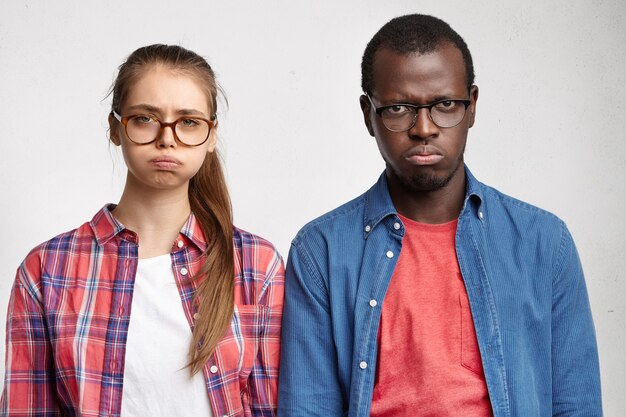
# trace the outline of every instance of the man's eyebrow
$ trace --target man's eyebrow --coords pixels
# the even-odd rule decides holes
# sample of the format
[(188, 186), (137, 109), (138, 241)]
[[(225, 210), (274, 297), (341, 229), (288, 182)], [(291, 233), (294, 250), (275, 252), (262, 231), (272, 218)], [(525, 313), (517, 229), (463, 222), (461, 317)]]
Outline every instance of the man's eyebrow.
[(435, 97), (429, 102), (434, 102), (446, 100), (460, 99), (461, 98), (454, 96), (456, 95), (439, 95)]
[(416, 106), (428, 104), (440, 101), (466, 99), (465, 97), (459, 97), (454, 94), (439, 94), (433, 97), (429, 97), (429, 100), (423, 103), (417, 100), (405, 97), (401, 98), (396, 98), (389, 100), (381, 106), (391, 106), (403, 104), (416, 105)]
[(440, 94), (433, 97), (429, 97), (429, 99), (427, 102), (423, 103), (424, 105), (437, 102), (449, 100), (461, 100), (466, 98), (464, 97), (460, 97), (455, 94)]

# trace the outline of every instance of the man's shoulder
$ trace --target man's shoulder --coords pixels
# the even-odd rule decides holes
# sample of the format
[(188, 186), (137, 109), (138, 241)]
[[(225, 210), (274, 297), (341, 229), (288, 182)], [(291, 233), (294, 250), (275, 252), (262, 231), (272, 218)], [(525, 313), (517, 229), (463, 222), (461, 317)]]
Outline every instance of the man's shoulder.
[(294, 244), (306, 240), (320, 238), (331, 238), (335, 235), (343, 234), (347, 230), (355, 228), (361, 229), (358, 227), (363, 221), (365, 204), (368, 192), (365, 192), (359, 196), (314, 219), (305, 224), (299, 231), (293, 241)]
[(537, 220), (551, 222), (562, 223), (562, 220), (553, 213), (547, 210), (512, 196), (486, 184), (479, 183), (483, 191), (484, 199), (487, 209), (494, 210), (502, 210), (515, 215), (510, 220)]
[(527, 212), (531, 214), (552, 215), (550, 212), (535, 205), (501, 191), (497, 188), (483, 183), (479, 183), (487, 202), (491, 202), (493, 204), (501, 204), (506, 208), (512, 210), (519, 210), (522, 212)]

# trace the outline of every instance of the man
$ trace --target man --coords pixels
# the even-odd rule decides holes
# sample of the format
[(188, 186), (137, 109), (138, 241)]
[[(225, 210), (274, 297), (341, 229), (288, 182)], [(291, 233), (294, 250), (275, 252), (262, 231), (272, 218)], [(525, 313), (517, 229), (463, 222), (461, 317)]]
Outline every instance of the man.
[(561, 220), (547, 212), (507, 196), (477, 181), (464, 165), (463, 156), (468, 130), (474, 124), (478, 95), (470, 52), (462, 38), (441, 20), (429, 16), (411, 15), (390, 20), (370, 41), (363, 56), (361, 107), (368, 132), (375, 138), (387, 168), (376, 184), (365, 194), (306, 225), (293, 241), (288, 264), (279, 385), (279, 416), (356, 416), (597, 416), (601, 415), (600, 384), (595, 336), (582, 270), (572, 238)]

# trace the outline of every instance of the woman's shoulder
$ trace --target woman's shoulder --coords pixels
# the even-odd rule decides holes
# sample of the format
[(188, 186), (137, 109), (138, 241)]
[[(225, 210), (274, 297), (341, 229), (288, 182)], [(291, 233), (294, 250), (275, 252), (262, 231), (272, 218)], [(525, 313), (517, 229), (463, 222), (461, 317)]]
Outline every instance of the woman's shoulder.
[(250, 251), (254, 252), (256, 256), (281, 257), (277, 249), (271, 242), (264, 238), (257, 235), (234, 226), (233, 227), (233, 238), (235, 250), (240, 253)]
[(267, 240), (259, 236), (236, 227), (234, 227), (235, 271), (237, 283), (248, 283), (243, 287), (248, 287), (248, 284), (252, 284), (250, 288), (256, 288), (262, 293), (267, 286), (282, 285), (284, 278), (284, 266), (282, 258), (273, 244)]
[(98, 236), (98, 227), (96, 222), (108, 211), (105, 205), (90, 221), (85, 222), (76, 228), (59, 234), (35, 246), (27, 255), (21, 265), (24, 272), (33, 272), (40, 271), (44, 268), (63, 268), (64, 262), (70, 259), (74, 259), (83, 255), (90, 255), (94, 250), (94, 244), (97, 244)]
[(87, 247), (91, 250), (93, 238), (94, 236), (91, 228), (89, 222), (85, 222), (79, 227), (62, 233), (50, 239), (35, 246), (28, 254), (25, 259), (25, 262), (33, 258), (41, 258), (56, 253), (62, 253), (73, 252), (85, 246), (84, 244), (87, 243)]

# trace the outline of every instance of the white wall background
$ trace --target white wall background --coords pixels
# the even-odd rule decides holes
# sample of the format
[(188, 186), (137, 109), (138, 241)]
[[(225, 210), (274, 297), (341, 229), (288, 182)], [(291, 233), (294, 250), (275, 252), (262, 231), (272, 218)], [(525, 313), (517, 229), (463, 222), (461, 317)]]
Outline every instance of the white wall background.
[[(465, 39), (473, 54), (480, 93), (476, 126), (470, 132), (466, 160), (478, 178), (510, 194), (557, 213), (568, 223), (577, 243), (586, 273), (600, 349), (605, 415), (626, 416), (626, 310), (625, 306), (626, 190), (626, 2), (593, 0), (533, 2), (397, 1), (312, 1), (266, 0), (262, 2), (224, 1), (85, 1), (3, 0), (0, 6), (0, 232), (5, 245), (0, 252), (0, 322), (4, 322), (5, 309), (16, 267), (33, 246), (89, 219), (105, 202), (117, 202), (126, 172), (121, 155), (107, 143), (106, 122), (110, 101), (104, 98), (118, 66), (133, 49), (151, 43), (178, 43), (208, 57), (230, 99), (230, 110), (221, 116), (221, 142), (238, 225), (272, 240), (286, 257), (291, 238), (304, 223), (362, 192), (373, 183), (384, 167), (374, 142), (364, 129), (358, 104), (361, 56), (367, 41), (390, 17), (415, 12), (433, 14), (449, 22)], [(0, 353), (4, 358), (4, 335), (2, 331)]]

